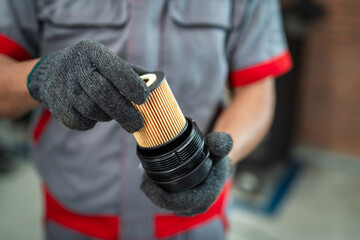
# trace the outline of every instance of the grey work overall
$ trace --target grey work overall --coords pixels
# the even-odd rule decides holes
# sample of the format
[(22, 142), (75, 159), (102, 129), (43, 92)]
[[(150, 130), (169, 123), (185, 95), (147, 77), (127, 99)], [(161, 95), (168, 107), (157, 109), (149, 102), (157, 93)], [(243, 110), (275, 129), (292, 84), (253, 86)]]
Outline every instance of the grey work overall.
[[(276, 76), (288, 70), (291, 63), (283, 33), (277, 0), (60, 0), (1, 0), (0, 5), (0, 52), (15, 57), (24, 51), (33, 57), (39, 57), (53, 51), (62, 49), (84, 39), (90, 39), (100, 42), (126, 60), (150, 70), (160, 70), (166, 73), (169, 84), (184, 114), (196, 120), (202, 131), (207, 131), (216, 109), (222, 98), (224, 85), (229, 79), (231, 87), (239, 87), (270, 76)], [(55, 119), (44, 109), (37, 109), (34, 114), (32, 126), (32, 153), (37, 168), (43, 180), (46, 199), (46, 239), (76, 240), (85, 239), (154, 239), (161, 238), (184, 239), (223, 239), (226, 222), (225, 210), (230, 184), (226, 184), (227, 190), (223, 192), (209, 212), (197, 217), (181, 218), (168, 213), (152, 204), (140, 190), (141, 172), (135, 150), (135, 140), (114, 121), (98, 124), (89, 131), (79, 132), (68, 129)], [(5, 46), (12, 46), (14, 50), (10, 53)]]

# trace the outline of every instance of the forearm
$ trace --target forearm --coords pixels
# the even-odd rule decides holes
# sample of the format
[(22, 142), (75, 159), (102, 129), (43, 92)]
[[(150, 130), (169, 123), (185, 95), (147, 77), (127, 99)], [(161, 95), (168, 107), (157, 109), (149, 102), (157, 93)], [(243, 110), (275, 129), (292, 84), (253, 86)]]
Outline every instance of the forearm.
[(25, 114), (32, 109), (40, 105), (40, 103), (35, 100), (31, 97), (27, 88), (27, 77), (30, 72), (38, 61), (38, 59), (29, 60), (20, 62), (1, 54), (0, 55), (0, 118), (16, 118), (20, 117)]
[(235, 91), (234, 97), (232, 101), (218, 119), (214, 127), (214, 131), (223, 131), (231, 134), (234, 141), (233, 150), (228, 154), (233, 164), (239, 161), (249, 154), (261, 141), (269, 130), (273, 118), (275, 101), (275, 96), (274, 81), (271, 77), (250, 85), (236, 89)]

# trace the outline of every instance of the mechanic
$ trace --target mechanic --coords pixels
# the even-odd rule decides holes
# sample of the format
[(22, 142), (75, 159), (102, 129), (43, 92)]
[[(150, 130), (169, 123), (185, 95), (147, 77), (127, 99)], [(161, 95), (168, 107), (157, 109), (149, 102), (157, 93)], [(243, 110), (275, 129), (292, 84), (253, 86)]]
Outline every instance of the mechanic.
[[(109, 0), (105, 1), (89, 0), (0, 0), (0, 118), (19, 118), (33, 109), (31, 128), (31, 141), (32, 157), (43, 181), (46, 239), (157, 239), (161, 238), (180, 239), (224, 239), (228, 225), (226, 211), (232, 179), (225, 179), (229, 171), (228, 162), (235, 164), (252, 151), (267, 133), (273, 117), (275, 97), (274, 78), (288, 71), (292, 64), (284, 36), (279, 5), (276, 0), (161, 0), (154, 1), (136, 0)], [(228, 83), (233, 91), (233, 99), (216, 120), (212, 132), (206, 138), (212, 153), (220, 159), (202, 185), (180, 193), (167, 193), (142, 176), (135, 150), (136, 142), (130, 134), (142, 128), (143, 120), (139, 112), (134, 109), (130, 101), (140, 104), (147, 100), (149, 91), (137, 75), (150, 71), (159, 70), (165, 72), (170, 86), (185, 116), (195, 119), (201, 130), (207, 133), (224, 94), (224, 85)], [(230, 133), (234, 146), (228, 155), (232, 142), (228, 134), (218, 132)]]

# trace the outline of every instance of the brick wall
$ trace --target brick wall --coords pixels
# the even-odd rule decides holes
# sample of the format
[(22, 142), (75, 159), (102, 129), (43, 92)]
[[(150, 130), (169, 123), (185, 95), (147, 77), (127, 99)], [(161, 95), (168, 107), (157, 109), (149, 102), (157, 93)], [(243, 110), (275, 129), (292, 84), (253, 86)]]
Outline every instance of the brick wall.
[(312, 26), (307, 37), (302, 61), (302, 65), (297, 123), (297, 141), (303, 144), (352, 155), (360, 156), (360, 0), (316, 0), (325, 7), (327, 13), (324, 18)]

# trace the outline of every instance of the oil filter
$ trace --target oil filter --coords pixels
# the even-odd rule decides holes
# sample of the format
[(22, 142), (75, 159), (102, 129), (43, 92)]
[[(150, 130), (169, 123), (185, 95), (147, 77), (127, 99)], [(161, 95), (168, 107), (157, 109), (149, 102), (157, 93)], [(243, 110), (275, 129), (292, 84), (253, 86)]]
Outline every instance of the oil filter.
[(137, 154), (145, 171), (150, 179), (165, 190), (171, 192), (176, 192), (185, 190), (194, 187), (203, 181), (209, 173), (212, 166), (212, 162), (209, 158), (209, 150), (199, 129), (193, 120), (184, 116), (170, 89), (163, 72), (156, 71), (151, 73), (140, 76), (150, 90), (150, 96), (144, 104), (140, 105), (133, 104), (137, 110), (141, 113), (144, 119), (144, 124), (143, 128), (133, 134), (137, 142)]

